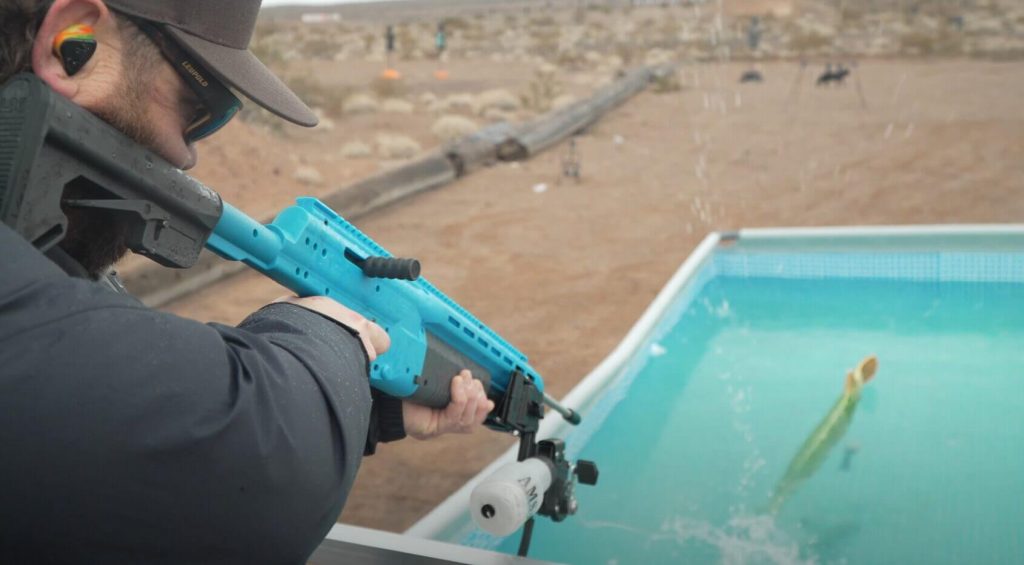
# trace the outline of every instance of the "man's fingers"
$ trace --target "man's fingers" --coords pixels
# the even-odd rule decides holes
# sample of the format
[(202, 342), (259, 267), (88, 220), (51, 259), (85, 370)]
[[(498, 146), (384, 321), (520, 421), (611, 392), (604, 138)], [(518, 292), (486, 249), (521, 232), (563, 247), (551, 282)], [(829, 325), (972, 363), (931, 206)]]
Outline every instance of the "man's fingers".
[(365, 320), (365, 329), (360, 331), (360, 337), (370, 342), (374, 351), (374, 357), (378, 354), (388, 350), (391, 342), (390, 338), (385, 330), (375, 323)]
[(455, 422), (460, 422), (468, 400), (464, 384), (464, 377), (461, 373), (452, 379), (451, 386), (451, 401), (446, 410), (450, 421)]
[(490, 412), (493, 411), (495, 405), (493, 401), (486, 399), (478, 405), (477, 410), (476, 416), (474, 420), (474, 424), (482, 424)]
[(473, 424), (478, 405), (482, 403), (482, 386), (479, 380), (471, 379), (465, 384), (467, 398), (467, 402), (464, 410), (458, 422), (463, 432), (468, 432)]
[(462, 418), (459, 422), (461, 433), (470, 433), (479, 425), (484, 421), (487, 415), (494, 407), (494, 403), (488, 399), (482, 382), (478, 380), (473, 380), (468, 382), (468, 399), (467, 406)]
[(372, 363), (377, 358), (377, 354), (376, 349), (370, 339), (364, 335), (360, 333), (359, 338), (362, 343), (367, 355), (368, 361)]

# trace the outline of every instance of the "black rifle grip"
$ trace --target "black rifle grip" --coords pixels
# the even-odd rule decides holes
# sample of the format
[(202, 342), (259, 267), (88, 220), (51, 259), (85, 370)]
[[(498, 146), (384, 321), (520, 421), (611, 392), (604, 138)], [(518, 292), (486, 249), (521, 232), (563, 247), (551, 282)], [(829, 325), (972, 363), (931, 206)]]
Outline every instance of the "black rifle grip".
[(409, 399), (415, 403), (434, 408), (442, 408), (448, 405), (450, 401), (451, 380), (464, 369), (469, 369), (474, 379), (482, 381), (485, 392), (490, 393), (491, 375), (483, 367), (461, 354), (445, 343), (431, 334), (427, 334), (428, 349), (422, 372), (415, 381), (419, 386), (417, 390)]

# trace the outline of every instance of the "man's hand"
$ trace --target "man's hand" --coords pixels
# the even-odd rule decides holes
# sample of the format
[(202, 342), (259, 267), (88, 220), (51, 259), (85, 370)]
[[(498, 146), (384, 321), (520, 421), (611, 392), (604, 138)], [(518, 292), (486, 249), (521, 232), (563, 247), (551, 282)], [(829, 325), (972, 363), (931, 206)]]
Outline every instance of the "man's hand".
[(448, 406), (442, 409), (435, 409), (412, 403), (407, 401), (403, 402), (403, 417), (406, 434), (417, 439), (429, 439), (447, 433), (470, 433), (483, 422), (487, 415), (494, 407), (494, 403), (487, 398), (481, 381), (472, 378), (470, 371), (464, 370), (451, 381), (451, 401)]
[(324, 315), (356, 331), (359, 335), (371, 363), (379, 355), (387, 351), (390, 346), (390, 339), (385, 330), (375, 323), (368, 320), (360, 314), (348, 308), (329, 298), (316, 296), (312, 297), (299, 298), (295, 296), (285, 296), (274, 301), (294, 304)]
[[(451, 402), (444, 409), (434, 409), (406, 401), (402, 403), (404, 426), (407, 435), (419, 439), (427, 439), (448, 433), (470, 433), (483, 422), (487, 415), (494, 407), (494, 403), (487, 398), (481, 381), (472, 378), (470, 371), (464, 370), (453, 378), (451, 384)], [(357, 332), (371, 362), (390, 347), (390, 338), (380, 326), (368, 320), (360, 314), (327, 297), (304, 297), (286, 296), (274, 301), (294, 304), (316, 312), (333, 319)]]

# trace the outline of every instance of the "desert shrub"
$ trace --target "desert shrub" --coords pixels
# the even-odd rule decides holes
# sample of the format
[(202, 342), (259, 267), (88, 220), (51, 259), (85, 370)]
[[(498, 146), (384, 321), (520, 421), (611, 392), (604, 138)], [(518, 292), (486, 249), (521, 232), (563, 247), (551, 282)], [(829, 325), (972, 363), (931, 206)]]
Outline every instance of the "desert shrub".
[(580, 51), (572, 49), (559, 51), (555, 57), (554, 62), (560, 67), (572, 70), (579, 70), (585, 68), (588, 62), (586, 55)]
[(403, 135), (387, 134), (379, 134), (376, 139), (378, 152), (382, 157), (390, 159), (408, 159), (413, 157), (420, 152), (422, 148), (418, 142), (411, 138)]
[(342, 146), (340, 152), (341, 156), (350, 159), (356, 159), (370, 157), (373, 153), (373, 149), (366, 143), (359, 141), (351, 141)]
[(372, 113), (379, 111), (379, 104), (376, 99), (369, 95), (364, 93), (356, 93), (346, 98), (343, 104), (342, 109), (343, 113), (348, 115)]
[(531, 53), (539, 55), (548, 56), (558, 50), (561, 31), (557, 28), (546, 28), (542, 29), (532, 29), (529, 33), (532, 42)]
[(438, 101), (434, 106), (435, 111), (450, 112), (465, 112), (475, 114), (478, 108), (476, 98), (472, 95), (468, 93), (459, 93), (450, 95), (442, 100)]
[(514, 113), (495, 108), (491, 108), (481, 113), (484, 120), (491, 123), (502, 122), (510, 122), (514, 121), (516, 117)]
[(438, 119), (433, 125), (431, 129), (432, 133), (443, 141), (448, 142), (467, 136), (477, 131), (478, 125), (473, 121), (463, 116), (457, 115), (446, 115)]
[(292, 178), (297, 181), (305, 185), (313, 186), (318, 185), (322, 185), (324, 181), (323, 175), (316, 169), (310, 166), (299, 166), (293, 173)]
[(550, 109), (555, 98), (562, 94), (562, 87), (557, 77), (558, 69), (551, 65), (542, 65), (535, 73), (533, 78), (521, 96), (523, 106), (534, 111), (546, 111)]
[(657, 73), (652, 77), (651, 84), (651, 88), (652, 92), (661, 94), (682, 91), (682, 80), (678, 71), (672, 70), (673, 71)]
[(478, 113), (482, 114), (490, 109), (497, 109), (503, 111), (517, 111), (520, 107), (520, 101), (514, 94), (507, 90), (503, 89), (493, 89), (484, 92), (477, 96), (476, 103)]
[(576, 97), (570, 94), (563, 94), (558, 96), (551, 102), (550, 106), (552, 110), (559, 109), (571, 105), (577, 101)]
[(637, 58), (640, 51), (639, 46), (630, 42), (620, 42), (615, 43), (612, 50), (613, 54), (621, 60), (623, 65), (628, 66), (632, 64)]

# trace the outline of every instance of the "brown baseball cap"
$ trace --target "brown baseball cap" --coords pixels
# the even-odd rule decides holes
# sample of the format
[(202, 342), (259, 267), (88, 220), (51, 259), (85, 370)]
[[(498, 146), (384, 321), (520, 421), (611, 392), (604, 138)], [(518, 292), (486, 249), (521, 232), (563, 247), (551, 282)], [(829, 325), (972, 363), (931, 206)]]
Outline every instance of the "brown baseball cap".
[(155, 23), (185, 49), (198, 58), (224, 83), (280, 117), (297, 124), (312, 127), (318, 123), (318, 119), (308, 106), (248, 50), (262, 0), (105, 0), (107, 5), (114, 10)]

